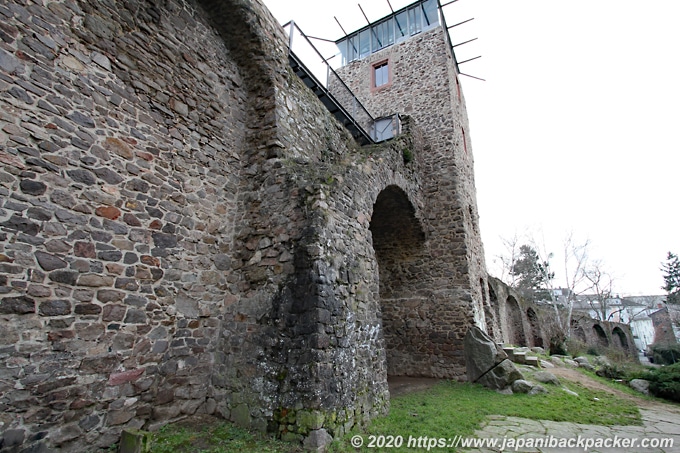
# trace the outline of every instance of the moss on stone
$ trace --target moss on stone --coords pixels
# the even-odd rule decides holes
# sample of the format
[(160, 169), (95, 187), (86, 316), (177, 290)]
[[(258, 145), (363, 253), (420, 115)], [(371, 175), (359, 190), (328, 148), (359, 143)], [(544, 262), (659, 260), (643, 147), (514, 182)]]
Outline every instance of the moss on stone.
[(313, 430), (319, 429), (324, 426), (324, 422), (326, 418), (325, 414), (323, 412), (315, 410), (303, 410), (297, 412), (296, 416), (297, 418), (297, 422), (298, 432), (303, 433), (303, 434)]

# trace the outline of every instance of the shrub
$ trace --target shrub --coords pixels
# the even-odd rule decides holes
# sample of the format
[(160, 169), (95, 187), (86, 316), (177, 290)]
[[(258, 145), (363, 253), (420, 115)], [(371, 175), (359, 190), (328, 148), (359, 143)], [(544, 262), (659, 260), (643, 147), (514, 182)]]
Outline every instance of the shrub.
[(680, 363), (675, 364), (650, 370), (645, 377), (650, 383), (649, 389), (652, 394), (656, 396), (678, 402), (680, 402)]
[(611, 379), (624, 379), (627, 375), (627, 371), (625, 367), (620, 364), (616, 363), (604, 363), (601, 367), (597, 369), (596, 374), (599, 376)]
[(566, 342), (566, 348), (568, 352), (572, 357), (576, 357), (584, 355), (587, 351), (587, 345), (583, 342), (577, 339), (571, 338)]
[(659, 364), (671, 365), (679, 361), (680, 361), (680, 344), (660, 344), (658, 345), (652, 345), (651, 348), (652, 355), (652, 359), (654, 363)]
[(600, 353), (599, 349), (593, 346), (589, 346), (587, 350), (587, 354), (596, 356), (600, 355)]

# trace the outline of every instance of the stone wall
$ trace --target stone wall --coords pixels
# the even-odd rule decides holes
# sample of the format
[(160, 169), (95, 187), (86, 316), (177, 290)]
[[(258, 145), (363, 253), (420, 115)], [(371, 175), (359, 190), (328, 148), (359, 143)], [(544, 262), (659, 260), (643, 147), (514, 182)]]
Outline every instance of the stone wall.
[[(499, 331), (495, 331), (494, 339), (500, 343), (531, 347), (538, 346), (548, 350), (550, 342), (549, 333), (545, 326), (556, 317), (554, 309), (551, 305), (540, 305), (525, 301), (516, 291), (498, 279), (490, 276), (489, 281), (489, 290), (495, 318), (494, 322), (499, 326)], [(630, 325), (626, 324), (596, 320), (574, 311), (571, 321), (571, 340), (580, 343), (580, 347), (591, 348), (601, 353), (612, 351), (619, 351), (637, 360), (637, 353)], [(566, 320), (567, 312), (561, 308), (561, 314)]]
[[(404, 134), (384, 144), (361, 148), (288, 67), (285, 34), (259, 0), (183, 0), (107, 2), (11, 0), (0, 5), (0, 432), (2, 449), (82, 451), (111, 446), (124, 428), (151, 428), (199, 412), (219, 415), (247, 427), (271, 431), (288, 440), (339, 435), (389, 408), (388, 374), (462, 377), (462, 337), (473, 322), (484, 322), (485, 277), (477, 225), (471, 159), (456, 128), (401, 104)], [(466, 128), (462, 97), (449, 112)], [(439, 137), (431, 134), (437, 125), (449, 131)]]
[(35, 443), (45, 437), (47, 444), (76, 452), (83, 444), (105, 447), (116, 441), (121, 426), (139, 427), (210, 408), (209, 383), (220, 324), (218, 317), (236, 284), (229, 261), (237, 216), (242, 159), (251, 102), (241, 70), (198, 4), (168, 2), (162, 10), (148, 2), (66, 2), (9, 2), (0, 6), (2, 20), (0, 56), (0, 116), (2, 280), (2, 357), (0, 399), (2, 429), (14, 433), (13, 442)]

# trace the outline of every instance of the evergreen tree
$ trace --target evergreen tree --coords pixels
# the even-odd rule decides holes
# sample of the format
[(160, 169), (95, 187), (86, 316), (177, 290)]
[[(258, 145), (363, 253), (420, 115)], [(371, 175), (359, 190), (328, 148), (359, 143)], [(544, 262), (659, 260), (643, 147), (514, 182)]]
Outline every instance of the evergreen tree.
[(550, 295), (547, 290), (549, 289), (550, 282), (554, 277), (554, 273), (550, 271), (549, 265), (549, 261), (542, 261), (534, 248), (528, 245), (522, 245), (519, 251), (519, 255), (513, 262), (509, 273), (518, 279), (515, 280), (515, 289), (524, 297), (530, 300), (550, 299)]
[(676, 304), (680, 303), (680, 260), (677, 255), (673, 254), (672, 252), (668, 252), (666, 262), (662, 264), (661, 270), (663, 271), (664, 285), (662, 288), (667, 292), (667, 303), (671, 303)]

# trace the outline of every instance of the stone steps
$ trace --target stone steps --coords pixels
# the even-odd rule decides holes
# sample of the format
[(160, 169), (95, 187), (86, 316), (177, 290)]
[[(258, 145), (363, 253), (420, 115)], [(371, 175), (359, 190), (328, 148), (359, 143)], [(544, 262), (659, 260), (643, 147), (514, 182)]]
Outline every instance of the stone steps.
[(519, 364), (532, 366), (540, 368), (540, 361), (538, 357), (534, 356), (528, 355), (528, 351), (524, 348), (518, 348), (500, 343), (499, 345), (507, 355), (510, 360), (515, 363)]

